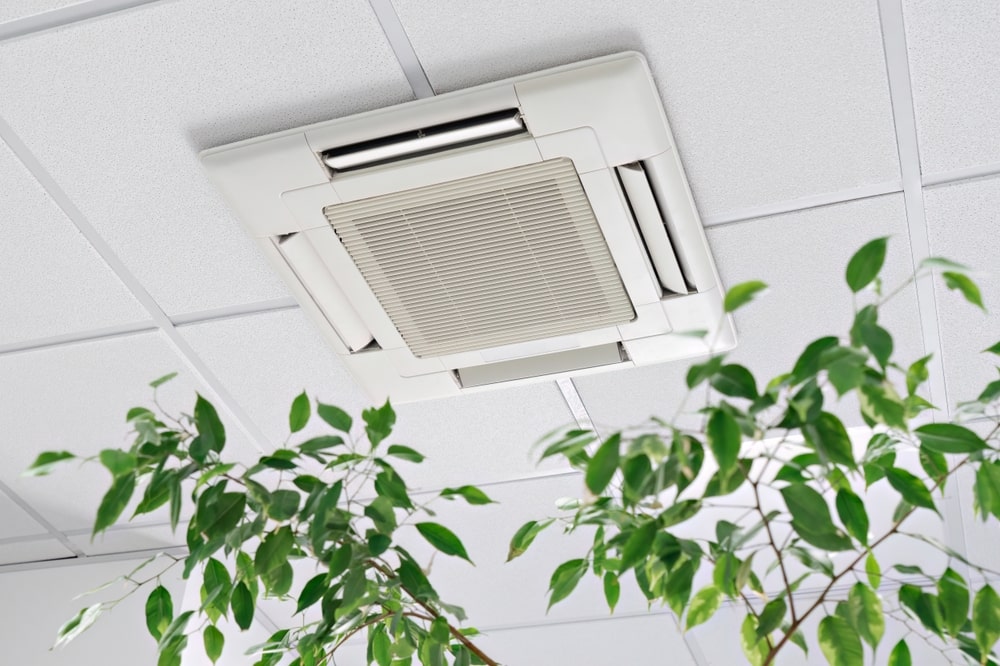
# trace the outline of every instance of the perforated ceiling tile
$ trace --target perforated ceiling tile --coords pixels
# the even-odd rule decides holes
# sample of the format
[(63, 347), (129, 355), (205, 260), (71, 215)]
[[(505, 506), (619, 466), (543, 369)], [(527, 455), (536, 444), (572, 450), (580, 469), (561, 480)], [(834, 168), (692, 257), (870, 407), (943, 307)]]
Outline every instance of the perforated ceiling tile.
[(4, 143), (0, 142), (0, 216), (4, 236), (0, 261), (0, 344), (60, 335), (148, 319), (147, 314), (73, 225), (61, 212)]
[(1000, 254), (1000, 236), (996, 233), (1000, 225), (1000, 176), (987, 179), (925, 189), (924, 196), (926, 217), (930, 231), (931, 254), (948, 257), (978, 270), (973, 277), (980, 287), (988, 315), (966, 302), (957, 292), (948, 290), (938, 277), (934, 282), (949, 403), (953, 406), (956, 402), (975, 398), (987, 383), (997, 379), (998, 357), (978, 352), (1000, 341), (1000, 276), (997, 272), (997, 258)]
[(898, 163), (876, 4), (863, 0), (798, 3), (699, 3), (653, 0), (625, 3), (562, 0), (541, 3), (528, 0), (476, 4), (476, 10), (463, 16), (462, 30), (455, 30), (452, 3), (402, 0), (396, 3), (404, 26), (434, 86), (446, 91), (620, 50), (634, 49), (646, 54), (656, 78), (695, 197), (704, 215), (898, 179)]
[[(83, 456), (97, 455), (101, 449), (131, 446), (125, 418), (128, 409), (136, 405), (152, 406), (152, 392), (147, 383), (174, 370), (183, 374), (158, 389), (159, 402), (174, 414), (192, 411), (197, 388), (181, 362), (157, 333), (149, 333), (0, 356), (0, 433), (0, 454), (5, 463), (0, 469), (0, 478), (58, 529), (90, 528), (100, 500), (111, 482), (107, 472), (99, 464), (79, 465), (70, 462), (48, 476), (24, 478), (19, 475), (44, 450), (67, 450)], [(247, 446), (236, 428), (229, 428), (229, 446), (236, 452)], [(165, 514), (159, 512), (137, 520), (164, 522)]]
[(207, 3), (164, 2), (0, 44), (0, 112), (118, 254), (169, 313), (180, 313), (283, 296), (287, 294), (209, 182), (195, 156), (199, 150), (255, 135), (405, 101), (412, 94), (367, 3), (312, 0), (292, 3), (236, 0)]
[(924, 173), (933, 173), (1000, 161), (1000, 118), (996, 111), (1000, 106), (1000, 42), (997, 38), (997, 28), (1000, 23), (1000, 5), (992, 0), (967, 0), (961, 3), (945, 0), (903, 0), (913, 97), (920, 149), (921, 165)]
[[(819, 337), (832, 334), (846, 335), (852, 320), (851, 294), (842, 277), (849, 258), (862, 245), (876, 236), (891, 235), (884, 277), (887, 289), (904, 281), (911, 269), (905, 214), (901, 194), (881, 197), (710, 228), (706, 231), (724, 283), (730, 285), (758, 278), (769, 285), (770, 291), (736, 313), (739, 346), (727, 357), (748, 367), (763, 382), (790, 369), (806, 344)], [(686, 391), (684, 379), (689, 362), (682, 362), (577, 378), (576, 383), (596, 424), (611, 427), (635, 426), (652, 416), (673, 417)], [(880, 321), (894, 336), (896, 354), (909, 363), (924, 355), (915, 295), (912, 288), (903, 291), (885, 307)], [(844, 399), (836, 410), (849, 426), (862, 424), (855, 404)], [(686, 405), (687, 410), (696, 410), (704, 394), (696, 394)]]

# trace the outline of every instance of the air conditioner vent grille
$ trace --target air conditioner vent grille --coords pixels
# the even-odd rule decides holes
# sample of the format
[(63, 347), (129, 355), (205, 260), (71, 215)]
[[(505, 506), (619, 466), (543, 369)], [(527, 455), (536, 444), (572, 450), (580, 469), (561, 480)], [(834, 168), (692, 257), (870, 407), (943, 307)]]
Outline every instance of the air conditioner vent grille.
[(325, 207), (325, 215), (412, 352), (419, 357), (440, 356), (579, 332), (629, 322), (636, 316), (571, 160), (556, 159), (426, 187)]

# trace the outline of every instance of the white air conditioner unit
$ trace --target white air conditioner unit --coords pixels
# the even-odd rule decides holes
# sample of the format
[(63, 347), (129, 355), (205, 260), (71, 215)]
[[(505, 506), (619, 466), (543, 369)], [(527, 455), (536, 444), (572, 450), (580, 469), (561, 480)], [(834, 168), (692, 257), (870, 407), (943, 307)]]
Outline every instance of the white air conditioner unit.
[(735, 346), (733, 322), (723, 313), (721, 286), (654, 83), (642, 55), (623, 53), (228, 145), (201, 153), (209, 173), (295, 296), (360, 383), (373, 398), (404, 402), (533, 380), (662, 362)]

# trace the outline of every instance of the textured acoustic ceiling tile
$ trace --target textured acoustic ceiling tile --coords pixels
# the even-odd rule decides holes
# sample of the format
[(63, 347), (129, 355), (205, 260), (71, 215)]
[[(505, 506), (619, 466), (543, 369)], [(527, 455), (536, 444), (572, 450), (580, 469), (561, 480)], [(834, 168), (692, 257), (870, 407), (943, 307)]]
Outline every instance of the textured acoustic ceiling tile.
[[(415, 447), (429, 458), (418, 468), (400, 470), (412, 486), (437, 487), (455, 483), (496, 481), (536, 474), (553, 466), (536, 467), (528, 451), (537, 439), (551, 430), (571, 422), (572, 417), (554, 384), (545, 384), (396, 406), (397, 424), (391, 441)], [(372, 405), (364, 394), (299, 310), (291, 310), (229, 319), (182, 327), (182, 334), (214, 370), (277, 448), (288, 437), (288, 410), (294, 396), (305, 389), (314, 398), (347, 410), (360, 425), (360, 411)], [(313, 425), (293, 438), (293, 442), (324, 430), (322, 422), (315, 418)]]
[(74, 226), (60, 211), (4, 143), (0, 142), (0, 180), (3, 184), (0, 196), (0, 218), (3, 222), (4, 237), (0, 276), (0, 344), (71, 333), (146, 319), (146, 313)]
[[(846, 335), (852, 320), (851, 297), (843, 277), (847, 261), (860, 246), (876, 236), (891, 235), (884, 279), (887, 289), (904, 281), (911, 269), (905, 217), (901, 195), (892, 195), (710, 228), (707, 235), (725, 286), (755, 279), (764, 280), (770, 291), (736, 313), (739, 344), (728, 358), (745, 365), (763, 382), (780, 373), (790, 371), (799, 353), (811, 341), (824, 335)], [(638, 424), (652, 416), (673, 417), (680, 405), (686, 390), (684, 378), (691, 361), (674, 363), (581, 377), (575, 381), (596, 424), (618, 428)], [(896, 352), (901, 360), (911, 362), (923, 355), (915, 293), (911, 288), (901, 293), (883, 309), (882, 323), (894, 335)], [(855, 404), (844, 400), (836, 410), (849, 425), (861, 425)], [(696, 410), (704, 394), (695, 394), (686, 404), (686, 410)]]
[(1000, 5), (992, 0), (968, 0), (964, 2), (950, 2), (946, 0), (903, 0), (913, 97), (923, 171), (927, 174), (1000, 161), (1000, 118), (996, 111), (1000, 104), (1000, 42), (997, 38), (997, 28), (1000, 23)]
[[(67, 531), (91, 526), (100, 500), (110, 483), (110, 476), (100, 465), (67, 463), (48, 476), (24, 478), (19, 475), (44, 450), (67, 450), (83, 456), (97, 455), (101, 449), (131, 446), (125, 418), (128, 409), (136, 405), (152, 406), (150, 381), (171, 371), (182, 371), (181, 375), (158, 390), (159, 402), (172, 413), (191, 412), (197, 387), (185, 372), (183, 364), (158, 334), (148, 333), (9, 355), (0, 357), (0, 433), (0, 452), (5, 462), (0, 472), (0, 478), (56, 527)], [(230, 445), (236, 452), (247, 446), (233, 428), (229, 432)], [(159, 512), (136, 520), (164, 522), (164, 515)]]
[(578, 1), (480, 3), (463, 15), (462, 30), (454, 30), (452, 4), (402, 0), (397, 3), (404, 25), (435, 87), (449, 90), (618, 51), (639, 50), (650, 60), (701, 214), (710, 214), (898, 179), (898, 165), (877, 7), (865, 0), (800, 3), (699, 3), (651, 0), (614, 4), (597, 0)]
[[(0, 565), (17, 564), (32, 562), (38, 562), (75, 557), (74, 553), (68, 549), (55, 539), (47, 537), (35, 540), (20, 541), (9, 543), (0, 543)], [(2, 578), (2, 569), (0, 569), (0, 578)]]
[(35, 15), (48, 11), (58, 9), (78, 3), (82, 0), (5, 0), (0, 6), (0, 23)]
[(228, 0), (210, 3), (163, 2), (0, 45), (0, 116), (4, 117), (108, 242), (170, 314), (279, 297), (287, 294), (206, 177), (196, 157), (199, 150), (277, 130), (405, 101), (412, 94), (366, 2), (339, 3), (317, 0), (290, 3)]
[(0, 525), (0, 540), (12, 538), (46, 534), (45, 528), (34, 520), (31, 516), (5, 494), (0, 493), (0, 517), (2, 521)]
[(974, 399), (988, 382), (997, 379), (998, 357), (980, 354), (982, 350), (1000, 341), (1000, 276), (997, 272), (997, 258), (1000, 252), (1000, 178), (992, 178), (926, 189), (924, 195), (926, 217), (930, 232), (932, 254), (947, 257), (979, 270), (973, 277), (980, 287), (988, 315), (968, 303), (956, 292), (948, 290), (938, 277), (934, 282), (949, 403)]

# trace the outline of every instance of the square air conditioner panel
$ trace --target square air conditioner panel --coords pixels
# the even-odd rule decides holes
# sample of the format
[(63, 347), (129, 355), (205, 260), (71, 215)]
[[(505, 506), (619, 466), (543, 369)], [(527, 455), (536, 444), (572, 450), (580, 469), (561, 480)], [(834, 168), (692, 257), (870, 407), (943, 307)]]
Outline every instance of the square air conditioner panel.
[(667, 361), (735, 346), (733, 324), (722, 310), (722, 289), (655, 86), (641, 55), (623, 53), (208, 150), (201, 160), (252, 236), (348, 368), (376, 401), (388, 396), (397, 402), (456, 394), (527, 381)]
[(324, 208), (324, 213), (372, 290), (414, 355), (421, 359), (566, 335), (629, 322), (636, 316), (571, 160), (561, 158)]

